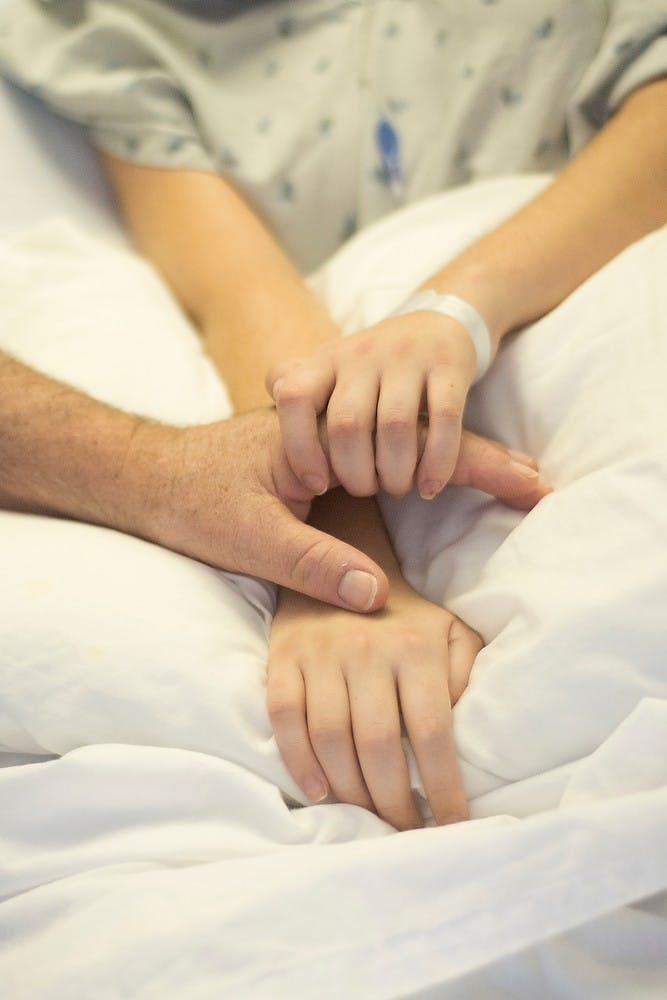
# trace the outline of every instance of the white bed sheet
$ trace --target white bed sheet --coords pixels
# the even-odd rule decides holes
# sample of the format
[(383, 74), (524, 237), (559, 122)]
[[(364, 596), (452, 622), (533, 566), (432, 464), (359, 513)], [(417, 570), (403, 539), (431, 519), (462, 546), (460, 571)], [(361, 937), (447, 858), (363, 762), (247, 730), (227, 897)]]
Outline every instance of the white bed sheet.
[[(613, 735), (569, 777), (561, 807), (523, 820), (497, 814), (460, 827), (394, 836), (382, 823), (362, 811), (337, 804), (289, 811), (274, 785), (240, 766), (192, 750), (110, 745), (83, 747), (55, 760), (4, 769), (0, 783), (0, 977), (15, 1000), (106, 995), (110, 997), (392, 997), (418, 995), (448, 998), (661, 996), (667, 983), (667, 869), (666, 710), (661, 699), (645, 699)], [(100, 176), (77, 135), (44, 156), (45, 113), (34, 107), (13, 154), (1, 167), (5, 190), (19, 191), (2, 223), (9, 233), (63, 206), (85, 226), (122, 243)], [(11, 96), (10, 123), (17, 112)]]

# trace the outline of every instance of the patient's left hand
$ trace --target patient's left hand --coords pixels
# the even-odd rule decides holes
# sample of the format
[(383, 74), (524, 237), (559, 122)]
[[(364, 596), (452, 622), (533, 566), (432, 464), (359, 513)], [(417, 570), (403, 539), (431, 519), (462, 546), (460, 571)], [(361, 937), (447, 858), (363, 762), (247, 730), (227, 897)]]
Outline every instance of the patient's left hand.
[(469, 817), (453, 741), (451, 708), (466, 687), (474, 659), (483, 645), (478, 635), (448, 611), (429, 602), (404, 583), (394, 584), (385, 609), (364, 617), (337, 609), (283, 589), (271, 636), (268, 666), (267, 703), (277, 743), (288, 770), (311, 801), (321, 801), (330, 789), (338, 800), (373, 810), (398, 830), (415, 828), (423, 825), (412, 796), (406, 759), (401, 742), (401, 718), (413, 747), (424, 788), (436, 823), (443, 824)]

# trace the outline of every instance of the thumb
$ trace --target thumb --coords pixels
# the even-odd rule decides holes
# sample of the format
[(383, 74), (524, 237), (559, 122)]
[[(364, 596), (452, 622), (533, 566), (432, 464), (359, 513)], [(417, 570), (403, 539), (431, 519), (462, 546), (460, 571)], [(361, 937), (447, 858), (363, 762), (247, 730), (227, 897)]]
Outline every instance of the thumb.
[(269, 539), (264, 547), (266, 565), (258, 569), (258, 574), (279, 584), (327, 603), (358, 612), (376, 611), (385, 604), (389, 591), (389, 584), (385, 573), (373, 560), (357, 549), (299, 520), (280, 504), (274, 512)]
[(510, 507), (521, 510), (529, 510), (554, 489), (541, 476), (534, 458), (515, 452), (500, 443), (465, 430), (462, 435), (458, 459), (450, 483), (469, 486), (494, 496)]

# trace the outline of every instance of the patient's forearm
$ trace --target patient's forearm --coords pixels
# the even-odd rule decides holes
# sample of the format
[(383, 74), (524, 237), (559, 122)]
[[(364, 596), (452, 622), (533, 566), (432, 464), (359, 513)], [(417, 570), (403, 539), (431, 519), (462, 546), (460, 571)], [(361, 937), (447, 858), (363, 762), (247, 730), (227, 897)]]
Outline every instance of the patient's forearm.
[(477, 242), (425, 282), (424, 286), (458, 294), (474, 304), (485, 318), (496, 342), (506, 333), (546, 314), (586, 279), (629, 244), (667, 222), (667, 79), (645, 86), (632, 95), (603, 130), (541, 194), (500, 227)]
[(266, 371), (278, 361), (310, 353), (326, 339), (339, 335), (335, 324), (258, 217), (223, 177), (191, 170), (169, 170), (139, 166), (102, 153), (102, 160), (118, 197), (129, 228), (140, 250), (155, 264), (201, 332), (208, 352), (223, 376), (237, 412), (270, 404), (263, 382)]

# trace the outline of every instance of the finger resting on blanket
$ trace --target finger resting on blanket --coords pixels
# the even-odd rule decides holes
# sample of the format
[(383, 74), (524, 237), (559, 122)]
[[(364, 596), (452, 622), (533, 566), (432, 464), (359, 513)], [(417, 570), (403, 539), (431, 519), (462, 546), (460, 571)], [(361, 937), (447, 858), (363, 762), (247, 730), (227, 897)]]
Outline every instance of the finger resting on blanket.
[(312, 657), (302, 668), (305, 683), (307, 724), (311, 743), (320, 765), (326, 775), (333, 793), (339, 801), (373, 810), (373, 802), (365, 783), (358, 759), (353, 739), (347, 686), (342, 670), (336, 662), (326, 662)]
[[(426, 796), (435, 822), (441, 825), (468, 819), (468, 807), (457, 760), (453, 734), (451, 708), (447, 682), (447, 668), (441, 659), (434, 657), (417, 665), (411, 664), (400, 672), (398, 680), (402, 711), (407, 731), (415, 756)], [(415, 685), (414, 678), (408, 675), (419, 669), (419, 683)]]
[(317, 803), (327, 796), (329, 789), (328, 783), (311, 744), (306, 718), (306, 698), (304, 680), (297, 664), (289, 659), (279, 655), (270, 655), (267, 671), (267, 706), (277, 745), (284, 763), (297, 784), (312, 802)]
[(423, 825), (413, 799), (407, 762), (401, 740), (401, 728), (396, 687), (393, 671), (386, 669), (385, 660), (374, 662), (370, 657), (363, 668), (347, 674), (353, 732), (357, 753), (366, 784), (378, 815), (398, 830), (416, 829)]

